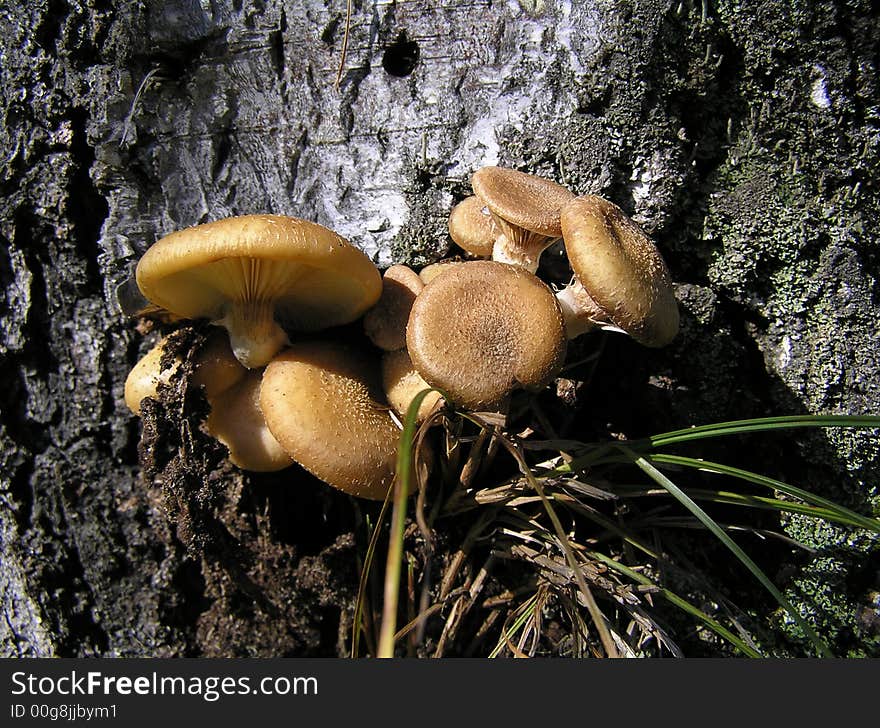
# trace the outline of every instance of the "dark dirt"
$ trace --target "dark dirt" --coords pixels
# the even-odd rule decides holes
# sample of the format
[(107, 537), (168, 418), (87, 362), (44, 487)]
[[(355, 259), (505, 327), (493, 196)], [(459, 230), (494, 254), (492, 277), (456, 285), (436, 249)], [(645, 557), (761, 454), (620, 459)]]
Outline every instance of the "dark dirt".
[[(297, 466), (276, 474), (247, 474), (225, 461), (227, 450), (200, 427), (210, 409), (200, 389), (187, 385), (192, 372), (192, 360), (204, 338), (202, 331), (184, 327), (171, 334), (164, 357), (185, 359), (168, 386), (160, 385), (158, 400), (145, 399), (142, 406), (143, 433), (138, 447), (145, 498), (155, 504), (164, 521), (160, 534), (165, 547), (180, 560), (173, 578), (174, 601), (165, 605), (165, 618), (192, 637), (192, 653), (207, 656), (335, 655), (344, 648), (343, 615), (352, 613), (358, 578), (356, 552), (351, 516), (327, 522), (334, 494)], [(292, 489), (307, 491), (291, 497)]]

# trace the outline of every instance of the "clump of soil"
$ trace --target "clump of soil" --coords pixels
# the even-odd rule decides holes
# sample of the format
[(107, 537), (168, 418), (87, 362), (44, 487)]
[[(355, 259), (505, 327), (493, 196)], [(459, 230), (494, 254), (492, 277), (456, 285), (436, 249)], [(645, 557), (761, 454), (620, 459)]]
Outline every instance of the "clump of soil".
[(247, 474), (226, 461), (227, 449), (206, 433), (201, 425), (210, 409), (201, 390), (190, 385), (193, 355), (206, 338), (201, 329), (187, 327), (171, 333), (165, 356), (185, 358), (169, 385), (160, 387), (158, 400), (146, 399), (142, 405), (143, 434), (139, 447), (139, 458), (149, 497), (159, 504), (167, 527), (161, 535), (169, 550), (177, 552), (182, 564), (175, 582), (181, 594), (174, 618), (188, 623), (200, 656), (334, 655), (345, 649), (340, 636), (345, 615), (351, 614), (358, 581), (355, 554), (355, 519), (350, 515), (338, 519), (346, 500), (295, 466), (277, 474)]

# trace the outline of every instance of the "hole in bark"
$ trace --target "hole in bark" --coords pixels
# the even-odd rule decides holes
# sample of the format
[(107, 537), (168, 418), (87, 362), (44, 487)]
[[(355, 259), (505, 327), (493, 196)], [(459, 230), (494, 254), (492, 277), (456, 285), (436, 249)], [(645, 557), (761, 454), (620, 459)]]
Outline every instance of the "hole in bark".
[(420, 53), (418, 44), (408, 38), (406, 32), (402, 31), (394, 42), (385, 51), (382, 61), (382, 65), (386, 72), (393, 76), (402, 77), (410, 75), (417, 65)]

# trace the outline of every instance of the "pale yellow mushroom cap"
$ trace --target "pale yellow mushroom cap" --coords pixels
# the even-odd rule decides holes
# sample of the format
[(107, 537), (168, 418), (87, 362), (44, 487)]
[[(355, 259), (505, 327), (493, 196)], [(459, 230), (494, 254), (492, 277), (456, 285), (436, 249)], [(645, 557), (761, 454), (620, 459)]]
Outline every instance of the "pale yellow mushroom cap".
[(205, 423), (205, 429), (228, 448), (230, 461), (241, 469), (258, 472), (271, 472), (280, 470), (292, 465), (293, 461), (273, 436), (266, 424), (259, 402), (262, 372), (258, 370), (250, 370), (242, 380), (211, 401), (211, 411)]
[(471, 196), (466, 198), (453, 207), (448, 222), (448, 230), (451, 238), (457, 245), (470, 254), (480, 257), (491, 257), (496, 239), (501, 235), (501, 231), (492, 216), (483, 200), (476, 196)]
[(140, 416), (142, 400), (146, 398), (156, 399), (160, 384), (169, 384), (172, 376), (179, 368), (182, 363), (180, 359), (174, 358), (163, 370), (161, 363), (165, 350), (167, 339), (163, 338), (146, 353), (135, 365), (127, 376), (124, 387), (124, 397), (126, 404), (133, 414)]
[(472, 176), (472, 187), (475, 195), (484, 201), (502, 234), (496, 241), (492, 255), (494, 260), (519, 265), (532, 272), (536, 272), (541, 253), (557, 238), (561, 236), (560, 215), (561, 207), (575, 196), (570, 190), (550, 180), (508, 168), (490, 166), (479, 169)]
[(333, 341), (301, 341), (286, 349), (268, 364), (264, 372), (260, 398), (261, 407), (270, 429), (287, 453), (306, 469), (330, 485), (355, 496), (383, 500), (394, 476), (400, 431), (393, 422), (382, 397), (378, 363), (366, 353)]
[[(386, 352), (382, 355), (382, 375), (383, 387), (388, 401), (391, 406), (402, 418), (406, 416), (409, 406), (418, 393), (430, 387), (414, 368), (407, 349), (403, 348), (399, 350)], [(418, 411), (417, 422), (423, 422), (433, 410), (442, 397), (437, 391), (432, 391), (424, 397)]]
[(552, 291), (534, 275), (520, 267), (492, 261), (472, 261), (455, 266), (429, 283), (415, 301), (407, 328), (407, 348), (415, 368), (426, 382), (439, 389), (455, 404), (472, 410), (497, 407), (510, 392), (518, 388), (537, 390), (548, 384), (562, 366), (567, 343), (561, 312)]
[(407, 266), (398, 264), (390, 266), (385, 272), (382, 279), (383, 290), (378, 302), (364, 315), (363, 324), (365, 333), (376, 346), (386, 351), (392, 351), (406, 347), (405, 333), (406, 325), (413, 302), (424, 286), (420, 276)]
[[(211, 400), (240, 380), (247, 371), (233, 356), (225, 331), (217, 330), (210, 334), (195, 356), (191, 383), (196, 386), (204, 386), (207, 399)], [(125, 382), (124, 395), (127, 406), (135, 415), (140, 415), (141, 402), (145, 398), (157, 398), (159, 384), (169, 384), (173, 375), (179, 368), (182, 362), (181, 358), (172, 358), (163, 370), (161, 364), (169, 338), (165, 336), (139, 360), (129, 374)]]
[(381, 293), (381, 275), (365, 255), (334, 232), (316, 223), (280, 215), (246, 215), (204, 224), (170, 234), (149, 248), (136, 267), (137, 285), (148, 300), (174, 314), (189, 318), (207, 318), (228, 328), (234, 355), (248, 368), (262, 366), (288, 342), (282, 326), (299, 331), (312, 331), (353, 322), (377, 301)]
[(595, 321), (597, 308), (607, 318), (596, 322), (610, 324), (624, 331), (645, 346), (658, 347), (668, 344), (676, 335), (679, 325), (679, 313), (668, 269), (656, 245), (619, 207), (600, 197), (591, 195), (577, 198), (562, 208), (561, 221), (565, 248), (574, 273), (586, 293), (595, 304), (587, 315)]

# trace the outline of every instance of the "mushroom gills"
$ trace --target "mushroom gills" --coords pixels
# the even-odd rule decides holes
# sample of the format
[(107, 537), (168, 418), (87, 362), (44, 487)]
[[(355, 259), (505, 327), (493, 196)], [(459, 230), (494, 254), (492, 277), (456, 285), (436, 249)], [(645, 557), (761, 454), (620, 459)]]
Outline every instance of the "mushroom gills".
[(205, 318), (228, 327), (232, 346), (242, 363), (253, 369), (263, 365), (288, 342), (286, 331), (312, 331), (350, 323), (358, 318), (380, 298), (381, 275), (367, 256), (331, 230), (318, 224), (296, 218), (277, 215), (248, 215), (220, 220), (171, 233), (151, 246), (140, 260), (136, 270), (138, 288), (151, 303), (184, 318)]

